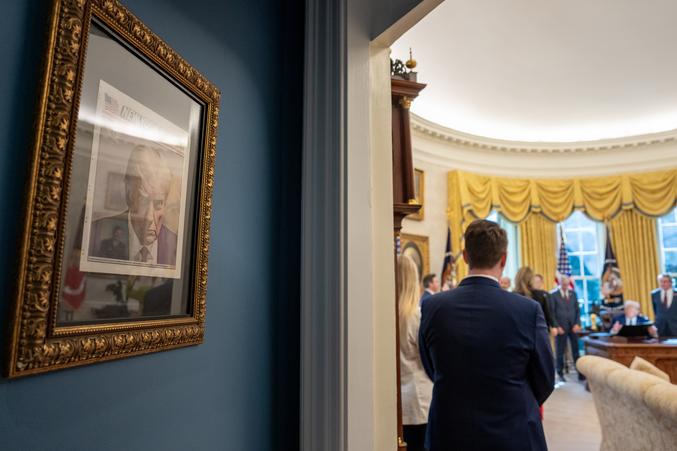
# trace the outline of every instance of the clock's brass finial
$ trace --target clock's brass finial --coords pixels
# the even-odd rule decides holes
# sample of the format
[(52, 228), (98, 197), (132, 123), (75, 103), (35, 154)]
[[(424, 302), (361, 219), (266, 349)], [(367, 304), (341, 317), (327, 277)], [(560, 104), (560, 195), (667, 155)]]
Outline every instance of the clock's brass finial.
[(412, 49), (410, 47), (409, 52), (410, 56), (409, 60), (406, 61), (405, 66), (410, 70), (414, 70), (412, 69), (416, 68), (417, 64), (416, 60), (413, 59), (412, 53)]

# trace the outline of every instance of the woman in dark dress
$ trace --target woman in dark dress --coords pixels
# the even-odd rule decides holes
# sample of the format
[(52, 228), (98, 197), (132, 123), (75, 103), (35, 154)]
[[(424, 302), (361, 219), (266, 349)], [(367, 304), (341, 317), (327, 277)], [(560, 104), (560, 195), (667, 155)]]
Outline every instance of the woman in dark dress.
[[(558, 334), (556, 325), (549, 306), (550, 304), (549, 294), (542, 290), (534, 288), (533, 284), (535, 273), (530, 267), (526, 266), (519, 269), (519, 270), (515, 277), (515, 287), (514, 292), (534, 300), (540, 304), (543, 311), (546, 323), (551, 336), (554, 337)], [(541, 404), (540, 408), (541, 420), (543, 419), (543, 407)]]
[(534, 272), (530, 267), (526, 266), (521, 268), (520, 268), (515, 278), (515, 287), (514, 292), (536, 301), (540, 304), (543, 311), (546, 323), (550, 333), (553, 337), (557, 335), (557, 327), (549, 307), (550, 302), (548, 293), (542, 290), (535, 289), (533, 286)]

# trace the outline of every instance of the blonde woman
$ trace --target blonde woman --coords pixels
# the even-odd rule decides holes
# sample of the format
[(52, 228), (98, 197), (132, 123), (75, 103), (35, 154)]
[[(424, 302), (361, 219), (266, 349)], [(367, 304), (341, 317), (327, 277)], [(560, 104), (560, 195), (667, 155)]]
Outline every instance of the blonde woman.
[(548, 293), (542, 290), (534, 288), (534, 283), (536, 279), (536, 275), (532, 269), (528, 266), (524, 266), (518, 270), (518, 272), (515, 277), (515, 287), (514, 292), (521, 295), (536, 301), (541, 305), (547, 325), (551, 335), (553, 337), (557, 335), (557, 326), (551, 313), (549, 306), (550, 303)]
[(428, 420), (428, 413), (432, 396), (433, 383), (426, 374), (421, 361), (418, 343), (418, 339), (421, 316), (421, 312), (419, 304), (420, 294), (419, 276), (416, 265), (410, 257), (402, 255), (397, 259), (398, 280), (397, 293), (398, 291), (400, 355), (402, 414), (404, 430), (404, 438), (407, 443), (407, 451), (424, 451), (425, 432)]

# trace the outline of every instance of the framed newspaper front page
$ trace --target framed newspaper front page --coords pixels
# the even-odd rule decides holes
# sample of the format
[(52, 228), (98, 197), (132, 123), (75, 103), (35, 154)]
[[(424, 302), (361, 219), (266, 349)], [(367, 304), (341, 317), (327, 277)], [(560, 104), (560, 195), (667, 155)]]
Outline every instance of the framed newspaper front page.
[(116, 0), (52, 0), (52, 16), (25, 214), (10, 350), (6, 374), (14, 377), (200, 343), (204, 333), (208, 245), (220, 91)]

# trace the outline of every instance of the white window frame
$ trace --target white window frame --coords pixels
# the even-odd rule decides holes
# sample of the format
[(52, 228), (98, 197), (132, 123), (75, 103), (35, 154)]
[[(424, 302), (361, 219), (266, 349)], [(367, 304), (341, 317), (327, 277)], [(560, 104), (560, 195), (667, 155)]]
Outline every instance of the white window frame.
[[(656, 224), (657, 224), (658, 250), (660, 262), (661, 273), (669, 273), (673, 279), (673, 284), (677, 278), (677, 272), (669, 272), (667, 271), (665, 254), (667, 250), (677, 252), (677, 247), (669, 247), (667, 248), (663, 246), (664, 231), (663, 228), (667, 226), (677, 226), (677, 206), (671, 212), (657, 219)], [(664, 222), (666, 217), (672, 215), (672, 222)]]
[(521, 266), (520, 239), (518, 225), (508, 220), (497, 210), (492, 210), (486, 219), (496, 222), (504, 229), (505, 229), (508, 236), (508, 256), (505, 269), (504, 270), (504, 275), (510, 277), (514, 287), (515, 276)]
[(566, 223), (571, 217), (560, 223), (564, 233), (566, 242), (567, 232), (594, 232), (596, 248), (595, 250), (583, 250), (583, 244), (582, 233), (578, 233), (578, 251), (570, 251), (568, 247), (567, 250), (570, 262), (575, 258), (579, 259), (579, 266), (583, 275), (579, 274), (572, 274), (572, 278), (576, 289), (576, 281), (583, 280), (583, 293), (577, 292), (579, 300), (581, 316), (582, 321), (587, 327), (592, 304), (599, 299), (591, 299), (588, 289), (588, 283), (593, 280), (597, 281), (601, 281), (601, 274), (584, 275), (585, 271), (584, 260), (584, 256), (596, 256), (598, 271), (601, 271), (603, 264), (605, 248), (606, 236), (604, 225), (587, 217), (583, 212), (575, 212), (572, 214), (581, 214), (585, 219), (593, 224), (594, 228), (587, 226), (566, 227)]

